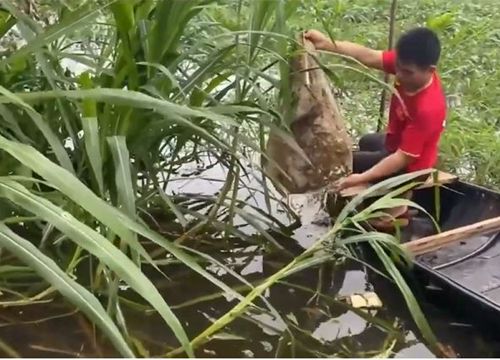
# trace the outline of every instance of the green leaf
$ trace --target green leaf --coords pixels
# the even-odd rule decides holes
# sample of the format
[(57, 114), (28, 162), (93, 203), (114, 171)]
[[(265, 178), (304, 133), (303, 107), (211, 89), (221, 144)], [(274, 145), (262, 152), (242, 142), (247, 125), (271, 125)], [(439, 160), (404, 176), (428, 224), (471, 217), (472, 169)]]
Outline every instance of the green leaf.
[[(83, 27), (93, 24), (92, 20), (96, 18), (102, 10), (109, 6), (109, 2), (101, 6), (96, 7), (90, 2), (64, 17), (62, 21), (56, 24), (50, 26), (44, 31), (28, 41), (28, 43), (9, 57), (0, 62), (0, 66), (15, 61), (26, 56), (30, 56), (30, 55), (56, 40), (64, 36), (66, 36)], [(18, 19), (24, 23), (34, 31), (32, 20), (25, 16), (21, 16), (20, 12), (14, 11), (13, 7), (9, 4), (8, 8)]]
[(52, 224), (78, 245), (94, 255), (111, 269), (133, 289), (156, 309), (170, 327), (188, 355), (194, 356), (187, 336), (180, 322), (151, 282), (129, 258), (104, 237), (86, 225), (80, 222), (70, 214), (43, 198), (35, 195), (19, 184), (6, 178), (0, 178), (0, 196), (4, 197)]
[(249, 50), (249, 59), (253, 59), (256, 52), (259, 40), (262, 36), (257, 32), (265, 30), (267, 25), (275, 11), (278, 1), (272, 0), (258, 0), (252, 2), (251, 14), (250, 23), (250, 31), (249, 33), (250, 37), (249, 41), (250, 45)]
[[(114, 162), (115, 172), (115, 180), (118, 192), (118, 207), (132, 219), (136, 219), (135, 195), (130, 168), (130, 158), (126, 143), (125, 137), (121, 136), (115, 136), (107, 138)], [(127, 238), (132, 238), (133, 243), (138, 243), (137, 235), (129, 230), (130, 234)], [(136, 264), (140, 265), (140, 260), (137, 253), (133, 254)]]
[[(204, 270), (194, 259), (169, 241), (150, 229), (132, 219), (97, 196), (83, 184), (73, 175), (63, 168), (55, 164), (46, 158), (32, 147), (12, 141), (0, 136), (0, 148), (6, 151), (21, 162), (32, 169), (72, 200), (86, 210), (93, 216), (111, 229), (122, 238), (127, 236), (131, 230), (137, 233), (161, 246), (190, 268), (223, 290), (237, 298), (241, 296), (224, 283)], [(141, 254), (153, 265), (153, 262), (139, 243), (138, 246)]]
[(377, 242), (371, 242), (371, 244), (387, 271), (395, 282), (403, 296), (413, 318), (418, 327), (428, 344), (436, 350), (438, 342), (419, 305), (410, 288), (393, 262)]
[(65, 272), (61, 270), (55, 262), (40, 251), (35, 246), (25, 239), (19, 236), (2, 223), (0, 226), (0, 245), (22, 261), (35, 271), (62, 294), (65, 298), (76, 306), (87, 315), (92, 322), (97, 325), (110, 340), (123, 357), (135, 357), (132, 351), (129, 347), (116, 326), (106, 312), (101, 304), (90, 292), (68, 276)]
[(148, 66), (154, 68), (158, 70), (168, 78), (174, 88), (180, 88), (180, 86), (176, 78), (168, 68), (161, 64), (156, 63), (142, 62), (137, 62), (137, 65), (141, 65)]
[(428, 18), (426, 22), (426, 26), (433, 30), (438, 31), (438, 32), (443, 31), (447, 29), (453, 25), (454, 21), (455, 14), (450, 12), (448, 12), (434, 17)]
[(118, 200), (119, 208), (123, 209), (124, 214), (125, 213), (133, 219), (136, 217), (135, 204), (135, 195), (130, 168), (130, 158), (126, 143), (126, 140), (124, 136), (115, 136), (106, 138), (107, 140), (111, 151), (115, 166), (115, 179), (118, 190)]
[(221, 49), (219, 48), (214, 50), (211, 54), (207, 55), (206, 61), (199, 65), (197, 69), (185, 82), (182, 86), (182, 92), (189, 93), (198, 83), (202, 83), (205, 79), (206, 74), (211, 74), (216, 73), (216, 69), (221, 66), (222, 60), (226, 58), (231, 52), (235, 47), (234, 43)]
[(23, 131), (19, 125), (19, 121), (16, 120), (13, 114), (10, 110), (6, 105), (0, 105), (0, 115), (4, 122), (4, 126), (8, 127), (9, 129), (13, 131), (19, 141), (29, 144), (33, 144), (33, 142)]
[[(152, 110), (165, 116), (165, 121), (177, 123), (182, 126), (192, 129), (215, 145), (224, 149), (228, 146), (217, 138), (207, 130), (198, 125), (193, 121), (189, 120), (185, 117), (205, 118), (216, 122), (222, 125), (239, 126), (233, 119), (206, 109), (198, 109), (176, 104), (165, 100), (157, 99), (139, 92), (106, 88), (108, 89), (77, 90), (71, 91), (53, 91), (22, 93), (14, 94), (20, 99), (37, 102), (43, 101), (47, 99), (62, 97), (77, 99), (90, 99), (120, 105)], [(10, 97), (0, 96), (0, 103), (10, 103), (15, 101)]]
[(0, 11), (0, 38), (1, 38), (17, 23), (17, 19), (9, 14), (8, 12), (4, 11)]
[(0, 94), (4, 95), (2, 98), (7, 101), (4, 102), (14, 104), (24, 109), (33, 121), (36, 126), (42, 133), (54, 152), (56, 157), (61, 165), (66, 169), (72, 173), (74, 173), (74, 169), (67, 153), (59, 139), (52, 130), (39, 113), (34, 110), (30, 105), (26, 104), (23, 100), (0, 85)]
[[(111, 9), (118, 29), (118, 36), (120, 40), (120, 55), (117, 59), (115, 73), (122, 73), (129, 77), (128, 86), (129, 89), (136, 89), (138, 86), (138, 72), (134, 57), (135, 49), (132, 48), (135, 39), (132, 38), (133, 32), (135, 28), (134, 5), (134, 1), (128, 0), (118, 0), (111, 5)], [(122, 77), (118, 76), (115, 79), (114, 86), (121, 86)]]
[[(97, 115), (96, 103), (95, 100), (87, 99), (83, 99), (82, 104), (83, 102), (82, 111), (84, 117), (96, 117)], [(79, 76), (78, 81), (83, 89), (91, 89), (96, 86), (91, 78), (89, 71), (86, 71)]]
[[(213, 112), (206, 109), (192, 108), (183, 105), (179, 105), (169, 101), (155, 98), (139, 92), (107, 88), (101, 88), (99, 89), (56, 91), (52, 91), (21, 93), (12, 94), (16, 97), (27, 102), (37, 102), (60, 97), (65, 97), (73, 99), (92, 99), (101, 102), (111, 103), (117, 105), (129, 106), (144, 109), (149, 109), (164, 115), (168, 117), (173, 114), (185, 117), (194, 117), (207, 118), (223, 125), (238, 126), (236, 122), (230, 118)], [(0, 103), (9, 103), (14, 102), (12, 98), (3, 95), (0, 99)], [(184, 120), (180, 123), (198, 130), (202, 130), (192, 123)]]
[(85, 148), (88, 160), (90, 163), (95, 179), (97, 183), (100, 195), (104, 197), (104, 188), (103, 175), (102, 171), (103, 165), (100, 147), (99, 135), (98, 122), (97, 118), (93, 118), (83, 117), (82, 120), (82, 126), (84, 134)]
[[(93, 173), (96, 182), (101, 196), (104, 196), (103, 167), (100, 145), (99, 129), (97, 115), (96, 103), (94, 100), (84, 99), (82, 103), (82, 114), (83, 116), (81, 121), (84, 135), (85, 148), (88, 160), (91, 166)], [(90, 76), (89, 72), (83, 72), (79, 78), (79, 82), (84, 89), (88, 89), (92, 88), (94, 84)]]
[(115, 18), (115, 21), (120, 32), (121, 32), (128, 37), (128, 33), (130, 30), (135, 28), (134, 4), (134, 0), (116, 0), (111, 6), (111, 10)]
[(198, 0), (171, 0), (158, 3), (154, 13), (153, 24), (148, 38), (149, 48), (148, 61), (155, 63), (160, 63), (165, 64), (165, 58), (169, 55), (175, 52), (180, 38), (189, 20), (198, 13), (201, 9), (200, 5), (202, 2)]
[(392, 189), (400, 185), (415, 179), (423, 175), (430, 174), (434, 172), (434, 170), (420, 170), (422, 171), (411, 172), (413, 173), (404, 174), (389, 178), (385, 180), (375, 184), (366, 189), (356, 196), (345, 206), (339, 215), (336, 220), (335, 225), (338, 226), (347, 219), (348, 215), (354, 211), (365, 199), (375, 196), (379, 196), (381, 192), (385, 191), (388, 189)]
[[(46, 54), (40, 49), (33, 49), (35, 58), (52, 89), (57, 91), (58, 87), (57, 82), (59, 75), (55, 69), (56, 67), (53, 61), (51, 62)], [(66, 103), (65, 103), (60, 99), (55, 99), (67, 131), (72, 140), (75, 147), (79, 144), (78, 143), (70, 118), (70, 111)], [(35, 31), (29, 29), (28, 25), (21, 23), (17, 25), (21, 34), (28, 43), (32, 41), (35, 35)], [(24, 59), (14, 57), (14, 61), (20, 60)]]

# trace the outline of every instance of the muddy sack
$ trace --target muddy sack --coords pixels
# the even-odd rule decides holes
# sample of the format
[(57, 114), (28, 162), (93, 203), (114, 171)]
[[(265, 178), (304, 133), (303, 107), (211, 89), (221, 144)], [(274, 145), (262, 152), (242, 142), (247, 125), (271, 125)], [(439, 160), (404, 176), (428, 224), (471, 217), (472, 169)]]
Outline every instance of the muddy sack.
[(315, 48), (310, 42), (300, 37), (299, 42), (306, 51), (297, 52), (290, 60), (290, 81), (292, 104), (290, 109), (283, 109), (291, 112), (290, 130), (298, 147), (294, 148), (284, 136), (275, 131), (271, 131), (266, 148), (266, 153), (279, 167), (267, 160), (264, 166), (268, 174), (282, 191), (286, 189), (287, 193), (301, 193), (319, 190), (352, 172), (352, 141), (348, 133), (333, 94), (329, 80), (314, 58)]

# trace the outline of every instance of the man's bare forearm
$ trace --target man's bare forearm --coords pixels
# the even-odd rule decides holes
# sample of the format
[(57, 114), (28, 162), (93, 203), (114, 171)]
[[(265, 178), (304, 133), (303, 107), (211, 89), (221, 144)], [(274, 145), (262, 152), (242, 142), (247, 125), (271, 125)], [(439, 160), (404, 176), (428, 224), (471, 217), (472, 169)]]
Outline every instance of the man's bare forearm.
[(374, 166), (365, 172), (361, 174), (365, 183), (373, 182), (381, 178), (391, 176), (397, 172), (405, 168), (408, 164), (410, 160), (410, 157), (399, 151), (398, 151), (385, 158), (378, 163)]
[(378, 50), (371, 49), (362, 45), (347, 41), (336, 41), (334, 42), (330, 41), (328, 45), (324, 50), (332, 52), (351, 57), (357, 60), (367, 66), (378, 69), (382, 69), (382, 52)]

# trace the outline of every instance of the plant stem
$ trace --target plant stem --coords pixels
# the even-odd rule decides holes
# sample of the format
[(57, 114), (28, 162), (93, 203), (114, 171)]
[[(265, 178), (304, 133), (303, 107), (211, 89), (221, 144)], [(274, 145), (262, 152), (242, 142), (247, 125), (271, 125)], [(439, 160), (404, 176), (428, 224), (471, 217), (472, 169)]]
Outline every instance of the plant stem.
[[(397, 4), (397, 0), (392, 0), (390, 12), (390, 23), (388, 39), (388, 49), (391, 49), (393, 46), (394, 30)], [(386, 95), (387, 91), (385, 86), (382, 91), (379, 112), (379, 118), (377, 124), (377, 132), (381, 131), (382, 125), (382, 120), (384, 116), (385, 109)], [(384, 76), (384, 81), (387, 85), (389, 81), (389, 74), (386, 73)]]

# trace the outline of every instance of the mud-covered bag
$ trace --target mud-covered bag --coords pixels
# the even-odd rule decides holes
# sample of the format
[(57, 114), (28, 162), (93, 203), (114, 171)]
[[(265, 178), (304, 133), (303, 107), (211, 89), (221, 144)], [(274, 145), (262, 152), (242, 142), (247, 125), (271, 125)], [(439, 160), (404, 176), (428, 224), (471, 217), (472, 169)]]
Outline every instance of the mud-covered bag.
[(343, 120), (333, 94), (329, 80), (314, 58), (315, 49), (312, 43), (300, 37), (298, 42), (308, 51), (301, 51), (290, 60), (290, 82), (292, 101), (292, 108), (288, 109), (292, 113), (290, 128), (294, 138), (299, 147), (303, 150), (302, 154), (293, 148), (283, 135), (274, 131), (270, 133), (266, 149), (266, 153), (279, 167), (268, 161), (264, 166), (268, 174), (279, 187), (289, 193), (302, 193), (318, 190), (331, 184), (340, 178), (352, 172), (352, 141), (346, 130)]

